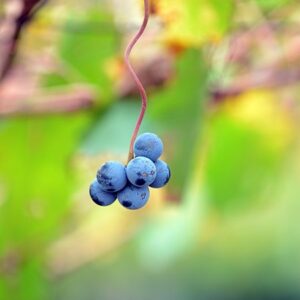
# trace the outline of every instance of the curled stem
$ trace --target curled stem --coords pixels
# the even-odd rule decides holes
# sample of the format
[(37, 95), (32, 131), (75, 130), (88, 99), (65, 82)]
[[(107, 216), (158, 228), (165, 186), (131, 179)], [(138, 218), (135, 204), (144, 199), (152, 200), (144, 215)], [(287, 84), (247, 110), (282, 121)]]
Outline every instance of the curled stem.
[(128, 156), (128, 163), (133, 157), (133, 150), (134, 142), (136, 138), (144, 116), (147, 106), (147, 101), (148, 101), (146, 92), (142, 84), (132, 66), (129, 59), (130, 54), (133, 48), (139, 39), (143, 34), (147, 25), (150, 13), (149, 0), (144, 0), (144, 17), (143, 22), (141, 26), (136, 34), (129, 43), (125, 51), (125, 55), (124, 56), (126, 65), (134, 80), (136, 84), (142, 100), (142, 105), (140, 113), (138, 118), (131, 138)]

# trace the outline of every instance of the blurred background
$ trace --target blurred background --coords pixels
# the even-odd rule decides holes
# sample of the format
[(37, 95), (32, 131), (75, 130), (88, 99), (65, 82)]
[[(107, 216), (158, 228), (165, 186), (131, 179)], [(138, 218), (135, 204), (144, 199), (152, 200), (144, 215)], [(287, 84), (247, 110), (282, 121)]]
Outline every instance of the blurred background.
[(143, 16), (143, 2), (138, 0), (64, 0), (1, 0), (0, 7), (0, 300), (71, 299), (178, 299), (221, 300), (300, 299), (300, 134), (298, 130), (300, 121), (300, 8), (298, 0), (156, 0), (151, 2), (151, 18), (145, 34), (132, 53), (132, 62), (149, 94), (149, 106), (141, 131), (155, 132), (163, 139), (165, 146), (163, 159), (170, 163), (172, 179), (166, 188), (151, 191), (151, 197), (146, 207), (138, 211), (128, 211), (116, 203), (108, 207), (98, 207), (89, 199), (88, 188), (100, 165), (107, 160), (126, 161), (130, 139), (140, 108), (140, 100), (135, 86), (124, 65), (122, 51), (141, 23)]

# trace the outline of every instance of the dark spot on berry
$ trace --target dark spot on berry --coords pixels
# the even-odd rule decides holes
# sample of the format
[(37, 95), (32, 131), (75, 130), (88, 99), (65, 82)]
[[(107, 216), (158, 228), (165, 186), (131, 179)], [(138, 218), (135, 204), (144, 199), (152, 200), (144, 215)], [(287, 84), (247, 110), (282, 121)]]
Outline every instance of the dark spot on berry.
[(141, 172), (137, 172), (137, 175), (140, 177), (142, 177), (142, 173)]
[(141, 196), (142, 200), (143, 199), (146, 197), (146, 193), (142, 193)]
[(98, 201), (98, 203), (100, 206), (104, 206), (106, 204), (102, 201)]
[(124, 207), (130, 207), (132, 204), (132, 202), (128, 201), (123, 201), (122, 204)]
[(111, 180), (111, 177), (108, 176), (102, 173), (101, 172), (100, 177), (104, 180)]
[(141, 186), (145, 184), (145, 180), (143, 179), (137, 179), (135, 182), (136, 185)]
[(114, 185), (110, 182), (109, 181), (108, 186), (112, 187)]
[(138, 144), (136, 146), (137, 150), (144, 151), (148, 150), (147, 149), (147, 145), (144, 146), (142, 143), (142, 145)]
[(107, 192), (114, 192), (116, 190), (114, 188), (111, 188), (107, 189)]
[(154, 175), (155, 172), (153, 170), (149, 173), (152, 175)]

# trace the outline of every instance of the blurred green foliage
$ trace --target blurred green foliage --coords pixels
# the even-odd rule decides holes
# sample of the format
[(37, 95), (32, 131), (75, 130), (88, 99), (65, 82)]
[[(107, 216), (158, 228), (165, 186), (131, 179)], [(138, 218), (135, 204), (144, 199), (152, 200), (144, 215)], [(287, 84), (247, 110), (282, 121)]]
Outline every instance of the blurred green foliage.
[(291, 1), (289, 0), (256, 0), (256, 1), (262, 8), (270, 10), (271, 9), (277, 8)]
[[(88, 186), (101, 162), (107, 159), (126, 159), (130, 137), (141, 105), (132, 94), (119, 100), (117, 83), (124, 74), (122, 67), (112, 76), (108, 71), (120, 58), (123, 35), (113, 19), (122, 1), (110, 6), (100, 1), (70, 1), (63, 4), (56, 2), (45, 8), (43, 18), (49, 14), (56, 15), (58, 6), (64, 18), (61, 29), (52, 45), (60, 63), (59, 67), (43, 74), (39, 82), (46, 91), (58, 87), (85, 83), (96, 91), (96, 105), (89, 110), (53, 115), (15, 117), (0, 120), (0, 299), (161, 299), (256, 299), (299, 299), (300, 262), (299, 217), (299, 136), (297, 132), (299, 109), (295, 103), (292, 111), (283, 100), (287, 94), (296, 97), (291, 87), (284, 95), (280, 91), (261, 87), (213, 103), (210, 91), (213, 70), (220, 70), (227, 62), (218, 57), (212, 61), (212, 53), (223, 47), (222, 40), (236, 24), (234, 18), (239, 6), (235, 1), (158, 1), (156, 15), (165, 22), (155, 38), (149, 34), (148, 39), (153, 39), (153, 49), (147, 44), (139, 49), (148, 57), (160, 51), (168, 54), (174, 61), (174, 74), (162, 85), (151, 91), (148, 109), (141, 131), (153, 131), (162, 136), (165, 144), (165, 158), (170, 164), (173, 178), (167, 188), (153, 192), (148, 207), (140, 212), (128, 212), (114, 205), (105, 209), (92, 206), (88, 196)], [(286, 0), (245, 1), (255, 26), (257, 11), (278, 9), (277, 13), (295, 10), (295, 2)], [(230, 82), (229, 74), (237, 69), (251, 69), (250, 61), (243, 60), (240, 67), (224, 73), (224, 82)], [(179, 9), (179, 17), (175, 21), (164, 17)], [(128, 23), (137, 8), (128, 4)], [(264, 55), (269, 59), (271, 48)]]
[[(90, 10), (92, 11), (86, 11), (83, 19), (80, 18), (76, 19), (76, 23), (74, 25), (71, 19), (66, 25), (66, 30), (64, 35), (61, 40), (60, 54), (65, 64), (67, 64), (74, 73), (78, 75), (79, 82), (87, 82), (95, 85), (99, 90), (101, 96), (104, 100), (113, 95), (113, 91), (111, 82), (105, 73), (105, 64), (109, 58), (114, 57), (119, 49), (119, 40), (118, 33), (114, 27), (111, 18), (108, 14), (95, 9)], [(81, 31), (75, 28), (79, 21), (80, 27), (91, 26), (90, 24), (95, 24), (88, 33), (80, 32)], [(105, 24), (105, 32), (101, 31), (103, 24)]]
[(177, 170), (173, 175), (172, 180), (169, 184), (173, 184), (176, 189), (182, 190), (189, 178), (187, 170), (191, 169), (194, 156), (190, 155), (195, 147), (201, 128), (201, 121), (203, 118), (203, 109), (205, 98), (207, 68), (201, 54), (195, 49), (191, 49), (178, 59), (176, 67), (176, 79), (169, 85), (167, 89), (155, 94), (151, 101), (149, 112), (150, 116), (171, 136), (172, 146), (176, 148), (176, 151), (170, 162), (170, 169)]

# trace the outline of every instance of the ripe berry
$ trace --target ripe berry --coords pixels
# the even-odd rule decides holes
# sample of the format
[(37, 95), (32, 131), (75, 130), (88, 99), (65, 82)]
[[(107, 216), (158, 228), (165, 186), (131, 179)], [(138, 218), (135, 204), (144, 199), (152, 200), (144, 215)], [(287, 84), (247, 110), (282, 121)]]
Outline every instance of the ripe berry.
[(100, 169), (98, 170), (97, 175), (97, 179), (100, 185), (102, 190), (108, 192), (115, 192), (119, 191), (125, 187), (127, 183), (127, 181), (125, 169), (124, 165), (118, 162), (113, 161), (109, 161), (102, 165)]
[(138, 187), (142, 187), (150, 185), (155, 179), (156, 175), (156, 168), (154, 163), (149, 159), (145, 157), (136, 157), (129, 162), (126, 168), (126, 172), (128, 180), (134, 185)]
[(142, 133), (136, 140), (134, 144), (134, 152), (136, 157), (143, 156), (155, 161), (159, 158), (162, 153), (163, 149), (163, 144), (160, 138), (156, 135), (152, 133)]
[(171, 175), (170, 170), (168, 166), (165, 162), (161, 160), (157, 160), (155, 163), (155, 165), (157, 172), (156, 178), (150, 186), (154, 188), (158, 188), (162, 187), (167, 184), (169, 180)]
[(116, 194), (112, 193), (108, 193), (103, 191), (100, 186), (97, 180), (95, 179), (90, 186), (89, 191), (91, 197), (93, 201), (97, 204), (101, 206), (107, 206), (113, 203), (116, 199)]
[(123, 206), (128, 209), (133, 210), (141, 208), (147, 203), (149, 196), (149, 188), (147, 187), (137, 187), (132, 185), (128, 185), (128, 186), (118, 193), (118, 200), (122, 206)]

